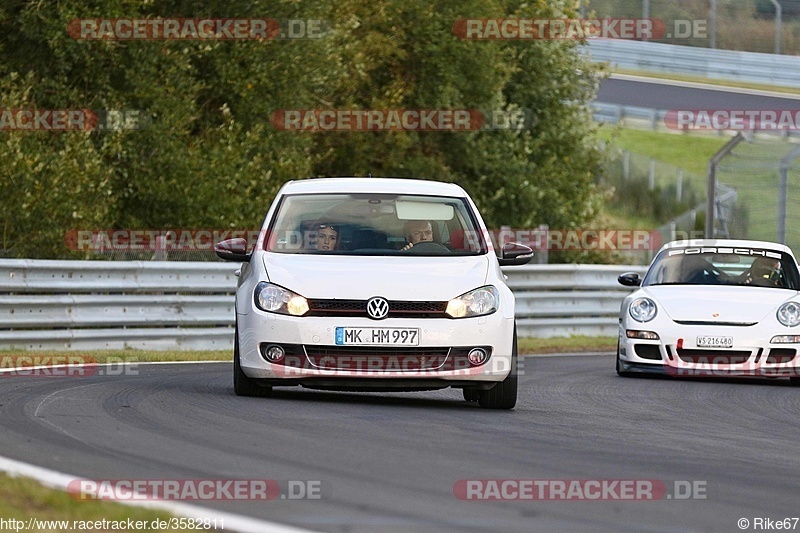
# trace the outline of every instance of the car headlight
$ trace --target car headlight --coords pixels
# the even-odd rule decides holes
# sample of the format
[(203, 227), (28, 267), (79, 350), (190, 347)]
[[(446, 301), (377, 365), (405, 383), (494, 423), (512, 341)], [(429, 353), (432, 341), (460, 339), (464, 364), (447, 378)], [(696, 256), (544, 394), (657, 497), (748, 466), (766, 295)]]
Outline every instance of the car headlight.
[(260, 309), (264, 311), (295, 316), (301, 316), (307, 313), (309, 310), (308, 302), (305, 298), (289, 290), (274, 284), (266, 282), (259, 282), (255, 289), (254, 298), (256, 306)]
[(796, 302), (787, 302), (780, 306), (777, 312), (777, 317), (780, 323), (788, 327), (794, 327), (800, 324), (800, 304)]
[(499, 294), (497, 290), (494, 286), (485, 286), (473, 290), (449, 301), (446, 308), (446, 314), (453, 318), (458, 318), (473, 317), (491, 314), (496, 311), (499, 303)]
[(657, 313), (657, 307), (654, 301), (648, 298), (638, 298), (632, 302), (629, 307), (629, 315), (635, 320), (641, 322), (647, 322), (653, 319)]

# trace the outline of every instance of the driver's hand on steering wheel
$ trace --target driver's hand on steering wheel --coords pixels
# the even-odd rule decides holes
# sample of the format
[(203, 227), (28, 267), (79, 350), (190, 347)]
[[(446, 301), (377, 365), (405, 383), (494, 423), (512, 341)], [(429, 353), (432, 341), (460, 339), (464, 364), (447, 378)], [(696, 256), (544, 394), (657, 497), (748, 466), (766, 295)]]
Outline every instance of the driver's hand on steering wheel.
[(433, 233), (431, 221), (421, 220), (410, 220), (405, 223), (403, 234), (408, 244), (404, 247), (400, 251), (410, 250), (416, 243), (433, 242)]

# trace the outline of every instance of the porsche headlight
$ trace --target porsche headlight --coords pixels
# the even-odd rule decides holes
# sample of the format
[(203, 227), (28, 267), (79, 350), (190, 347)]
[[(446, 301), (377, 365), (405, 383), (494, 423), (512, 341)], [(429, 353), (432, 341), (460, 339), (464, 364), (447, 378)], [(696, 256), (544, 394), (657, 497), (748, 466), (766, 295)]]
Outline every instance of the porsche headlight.
[(629, 315), (635, 320), (641, 322), (647, 322), (653, 319), (657, 313), (657, 307), (654, 301), (648, 298), (638, 298), (632, 302), (629, 307)]
[(264, 311), (295, 316), (301, 316), (308, 312), (309, 308), (307, 300), (303, 297), (294, 293), (289, 290), (274, 284), (266, 282), (260, 282), (256, 287), (254, 297), (256, 306), (260, 309)]
[(777, 312), (777, 317), (780, 323), (788, 327), (794, 327), (800, 324), (800, 304), (792, 301), (793, 302), (787, 302), (780, 306)]
[(473, 290), (449, 301), (445, 313), (453, 318), (458, 318), (473, 317), (491, 314), (496, 311), (499, 303), (499, 294), (497, 290), (494, 286), (486, 286)]

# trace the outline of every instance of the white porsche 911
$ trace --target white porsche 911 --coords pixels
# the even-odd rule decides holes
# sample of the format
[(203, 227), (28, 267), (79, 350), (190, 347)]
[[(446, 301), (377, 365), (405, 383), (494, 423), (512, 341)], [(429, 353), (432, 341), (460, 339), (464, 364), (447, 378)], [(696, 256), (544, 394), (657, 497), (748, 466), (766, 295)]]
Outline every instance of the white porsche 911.
[(214, 249), (222, 259), (243, 262), (236, 293), (236, 321), (233, 374), (235, 394), (249, 396), (269, 396), (274, 386), (296, 386), (332, 390), (386, 391), (434, 390), (450, 387), (463, 389), (464, 398), (487, 408), (512, 409), (517, 397), (517, 356), (514, 297), (499, 266), (527, 264), (532, 254), (531, 248), (511, 243), (504, 245), (498, 259), (476, 206), (463, 189), (455, 184), (420, 180), (381, 178), (324, 178), (289, 182), (279, 191), (266, 216), (258, 243), (250, 251), (242, 238), (219, 242)]
[(797, 386), (800, 373), (800, 278), (795, 257), (787, 246), (768, 242), (739, 240), (695, 240), (669, 243), (658, 252), (642, 280), (637, 273), (622, 274), (618, 280), (622, 285), (640, 287), (624, 299), (621, 307), (616, 369), (621, 376), (644, 371), (678, 376), (748, 376), (787, 377)]

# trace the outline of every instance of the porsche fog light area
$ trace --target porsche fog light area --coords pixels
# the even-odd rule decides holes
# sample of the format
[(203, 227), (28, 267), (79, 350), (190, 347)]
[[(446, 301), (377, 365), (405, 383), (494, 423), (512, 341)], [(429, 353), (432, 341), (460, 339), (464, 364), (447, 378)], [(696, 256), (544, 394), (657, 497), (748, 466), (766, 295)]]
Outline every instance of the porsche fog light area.
[(780, 323), (788, 327), (796, 327), (800, 322), (800, 305), (796, 302), (787, 302), (780, 307), (777, 312), (777, 317)]
[(301, 316), (308, 312), (309, 308), (307, 300), (303, 297), (298, 295), (287, 289), (267, 282), (261, 282), (256, 286), (255, 295), (255, 302), (258, 308), (264, 311), (290, 315), (295, 316)]
[(789, 344), (800, 343), (800, 335), (780, 335), (772, 337), (770, 341), (771, 344)]
[(454, 318), (476, 317), (493, 313), (497, 310), (499, 295), (497, 289), (491, 285), (473, 290), (449, 301), (445, 313)]
[(629, 312), (631, 317), (640, 322), (648, 322), (655, 318), (657, 311), (657, 307), (654, 301), (649, 298), (639, 298), (630, 303)]

